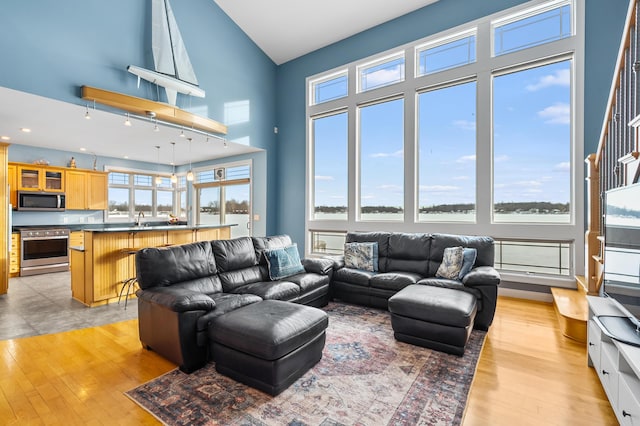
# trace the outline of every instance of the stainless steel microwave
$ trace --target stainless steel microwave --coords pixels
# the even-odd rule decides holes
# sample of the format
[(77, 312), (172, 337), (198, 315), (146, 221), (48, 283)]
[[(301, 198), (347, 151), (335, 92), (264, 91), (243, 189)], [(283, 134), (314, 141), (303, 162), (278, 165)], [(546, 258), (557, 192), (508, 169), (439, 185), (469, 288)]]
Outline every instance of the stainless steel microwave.
[(64, 211), (66, 208), (66, 197), (64, 193), (41, 192), (19, 191), (18, 194), (17, 210), (22, 211)]

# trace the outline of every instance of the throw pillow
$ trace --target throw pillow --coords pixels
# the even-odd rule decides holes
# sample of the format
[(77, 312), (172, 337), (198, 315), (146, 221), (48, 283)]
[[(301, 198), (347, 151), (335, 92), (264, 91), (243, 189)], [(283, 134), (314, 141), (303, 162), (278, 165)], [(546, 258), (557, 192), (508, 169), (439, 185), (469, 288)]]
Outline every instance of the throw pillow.
[(344, 254), (346, 267), (351, 268), (375, 272), (378, 271), (378, 246), (377, 242), (372, 242), (370, 243), (345, 243)]
[(271, 280), (277, 280), (300, 273), (305, 272), (305, 270), (301, 262), (296, 244), (295, 244), (282, 248), (267, 250), (264, 251), (264, 255), (266, 259), (269, 272), (269, 276)]
[(477, 255), (477, 249), (473, 248), (469, 248), (465, 247), (463, 250), (463, 263), (458, 277), (460, 280), (473, 268)]
[(457, 280), (463, 265), (463, 247), (450, 247), (445, 249), (443, 255), (443, 259), (436, 273), (436, 277), (440, 278), (444, 278)]

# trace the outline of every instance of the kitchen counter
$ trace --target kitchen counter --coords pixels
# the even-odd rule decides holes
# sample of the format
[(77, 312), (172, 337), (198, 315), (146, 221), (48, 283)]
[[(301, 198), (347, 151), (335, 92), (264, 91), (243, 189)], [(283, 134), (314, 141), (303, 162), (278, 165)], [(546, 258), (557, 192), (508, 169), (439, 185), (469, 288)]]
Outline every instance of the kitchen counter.
[(160, 224), (145, 226), (114, 226), (110, 224), (104, 226), (94, 224), (83, 228), (83, 245), (76, 243), (71, 246), (71, 283), (72, 297), (88, 306), (96, 306), (120, 300), (119, 295), (127, 282), (136, 275), (135, 268), (135, 253), (142, 248), (184, 244), (194, 242), (227, 239), (231, 238), (231, 227), (237, 225), (203, 225), (197, 226)]
[(128, 226), (124, 226), (120, 227), (116, 226), (90, 227), (86, 227), (82, 230), (86, 232), (131, 232), (167, 230), (167, 231), (178, 230), (176, 231), (185, 230), (192, 231), (197, 230), (229, 228), (227, 227), (237, 226), (237, 224), (226, 224), (224, 225), (199, 225), (195, 226), (181, 225), (150, 225)]

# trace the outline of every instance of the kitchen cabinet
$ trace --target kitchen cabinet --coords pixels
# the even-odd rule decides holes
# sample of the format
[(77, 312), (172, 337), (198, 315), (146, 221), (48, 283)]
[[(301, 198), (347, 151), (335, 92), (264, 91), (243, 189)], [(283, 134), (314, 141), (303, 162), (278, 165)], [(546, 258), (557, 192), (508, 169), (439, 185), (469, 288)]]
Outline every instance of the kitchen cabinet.
[[(82, 231), (71, 231), (69, 235), (69, 247), (83, 247), (84, 245), (84, 232)], [(70, 248), (70, 254), (69, 256), (70, 268), (73, 261), (72, 259), (73, 257), (73, 253)]]
[(20, 233), (11, 233), (11, 248), (9, 260), (9, 277), (15, 277), (19, 276), (20, 270)]
[(75, 169), (69, 169), (65, 171), (66, 207), (69, 210), (105, 210), (108, 206), (108, 173)]
[(34, 165), (17, 165), (17, 190), (27, 191), (64, 192), (65, 188), (64, 183), (65, 174), (63, 168)]
[(15, 165), (9, 164), (8, 167), (8, 174), (9, 196), (10, 204), (15, 208), (17, 205), (17, 169)]

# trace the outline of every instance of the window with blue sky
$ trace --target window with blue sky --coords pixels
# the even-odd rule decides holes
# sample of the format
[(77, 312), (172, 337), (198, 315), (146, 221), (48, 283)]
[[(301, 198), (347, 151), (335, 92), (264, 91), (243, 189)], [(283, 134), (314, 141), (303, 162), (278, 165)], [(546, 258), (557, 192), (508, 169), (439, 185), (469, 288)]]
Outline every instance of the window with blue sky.
[[(583, 240), (583, 214), (575, 208), (582, 203), (583, 191), (572, 184), (583, 181), (582, 107), (574, 101), (582, 96), (583, 17), (572, 0), (536, 0), (513, 8), (309, 78), (307, 104), (309, 169), (307, 231), (311, 249), (326, 253), (340, 251), (345, 232), (353, 230), (456, 233), (493, 236), (500, 245), (496, 262), (505, 272), (526, 273), (521, 282), (531, 282), (535, 273), (571, 277), (584, 258), (579, 248)], [(533, 260), (526, 252), (533, 246), (541, 253)]]

